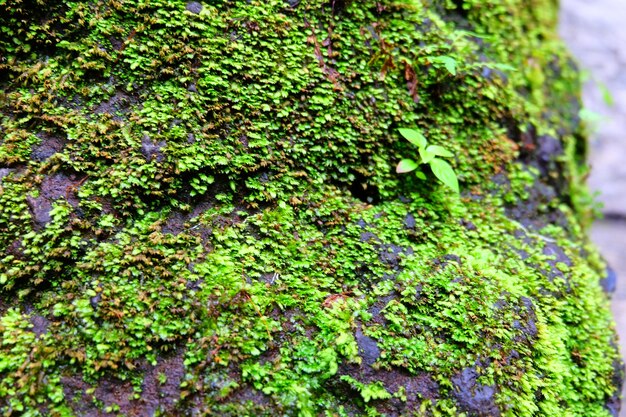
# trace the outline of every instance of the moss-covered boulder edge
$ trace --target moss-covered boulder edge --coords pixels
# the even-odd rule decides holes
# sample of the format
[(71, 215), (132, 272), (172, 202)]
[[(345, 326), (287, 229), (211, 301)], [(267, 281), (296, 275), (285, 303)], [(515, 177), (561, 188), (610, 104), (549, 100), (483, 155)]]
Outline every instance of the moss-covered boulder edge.
[[(556, 0), (234, 1), (187, 2), (163, 0), (25, 1), (0, 1), (0, 412), (5, 416), (186, 415), (243, 416), (608, 416), (617, 411), (621, 369), (607, 298), (599, 284), (606, 267), (584, 233), (593, 209), (584, 186), (585, 133), (579, 118), (579, 77), (555, 31)], [(398, 135), (400, 127), (411, 127), (452, 152), (462, 194), (449, 193), (429, 173), (427, 181), (393, 171), (400, 158), (414, 156), (415, 149)]]

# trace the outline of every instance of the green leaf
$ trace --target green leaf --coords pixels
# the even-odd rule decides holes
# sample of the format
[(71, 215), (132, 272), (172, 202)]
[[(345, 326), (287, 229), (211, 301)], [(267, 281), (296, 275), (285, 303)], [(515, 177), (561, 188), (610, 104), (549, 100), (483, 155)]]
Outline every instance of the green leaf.
[(406, 139), (411, 143), (421, 148), (427, 146), (427, 141), (425, 137), (418, 131), (413, 129), (403, 128), (398, 129), (398, 130), (402, 136)]
[(436, 158), (429, 163), (434, 175), (445, 185), (453, 190), (457, 193), (459, 193), (459, 188), (457, 176), (452, 167), (446, 161)]
[(449, 151), (441, 146), (437, 145), (429, 145), (426, 150), (431, 154), (436, 156), (449, 157), (453, 157), (453, 154)]
[(410, 159), (402, 159), (396, 168), (396, 172), (399, 173), (405, 173), (410, 172), (416, 169), (419, 165), (414, 161)]
[(438, 63), (443, 64), (443, 65), (450, 74), (455, 75), (456, 75), (456, 69), (457, 61), (453, 58), (449, 56), (441, 56), (437, 57), (433, 57), (429, 59), (433, 63)]
[(421, 180), (426, 180), (427, 178), (425, 174), (421, 171), (417, 170), (415, 173), (416, 177)]
[(430, 146), (429, 148), (419, 148), (419, 153), (422, 160), (421, 162), (425, 164), (428, 163), (435, 158), (435, 154), (430, 152), (429, 150)]

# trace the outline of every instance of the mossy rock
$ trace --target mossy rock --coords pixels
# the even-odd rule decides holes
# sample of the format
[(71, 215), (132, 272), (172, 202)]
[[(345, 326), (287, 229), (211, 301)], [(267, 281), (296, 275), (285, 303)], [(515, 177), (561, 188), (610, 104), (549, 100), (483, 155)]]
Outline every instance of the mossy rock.
[[(607, 297), (599, 285), (606, 267), (585, 234), (594, 209), (584, 185), (585, 132), (579, 117), (579, 77), (555, 30), (557, 7), (555, 0), (361, 0), (218, 0), (190, 3), (166, 0), (2, 1), (0, 7), (0, 411), (4, 416), (189, 415), (240, 416), (606, 416), (617, 413), (622, 371)], [(415, 157), (416, 149), (397, 132), (411, 127), (455, 155), (448, 159), (459, 177), (460, 195), (443, 187), (427, 169), (425, 181), (393, 170), (401, 158)]]

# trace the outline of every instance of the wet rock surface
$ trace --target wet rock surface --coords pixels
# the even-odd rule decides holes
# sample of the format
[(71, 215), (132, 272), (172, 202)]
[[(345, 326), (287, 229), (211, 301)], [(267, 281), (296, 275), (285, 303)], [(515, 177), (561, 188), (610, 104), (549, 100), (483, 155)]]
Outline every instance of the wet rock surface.
[(200, 13), (202, 11), (203, 7), (201, 3), (193, 1), (194, 2), (191, 2), (187, 3), (186, 8), (189, 11), (196, 14)]
[(50, 212), (55, 201), (62, 199), (70, 204), (75, 206), (78, 201), (75, 196), (76, 190), (75, 186), (79, 185), (80, 181), (75, 175), (67, 175), (62, 173), (58, 173), (44, 178), (42, 182), (37, 196), (28, 196), (27, 200), (33, 213), (36, 224), (41, 227), (48, 223), (51, 219)]
[(470, 416), (485, 417), (491, 416), (496, 417), (501, 415), (500, 411), (495, 402), (495, 396), (496, 392), (495, 387), (481, 384), (477, 380), (479, 375), (475, 367), (464, 368), (458, 375), (452, 377), (454, 388), (453, 392), (463, 411), (467, 412)]

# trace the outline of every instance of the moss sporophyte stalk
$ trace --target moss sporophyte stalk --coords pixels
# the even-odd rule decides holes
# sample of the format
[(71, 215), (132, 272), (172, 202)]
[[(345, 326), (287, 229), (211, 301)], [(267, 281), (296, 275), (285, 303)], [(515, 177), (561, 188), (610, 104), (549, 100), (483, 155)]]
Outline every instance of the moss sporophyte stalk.
[(586, 132), (579, 120), (579, 76), (556, 33), (557, 4), (550, 0), (229, 1), (125, 0), (0, 2), (0, 414), (10, 416), (156, 415), (287, 416), (608, 416), (617, 409), (621, 367), (607, 298), (598, 284), (606, 267), (585, 233), (593, 213), (585, 184)]

